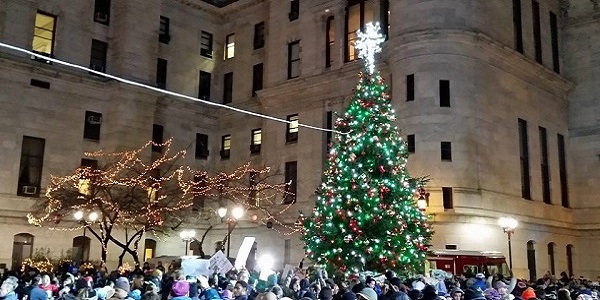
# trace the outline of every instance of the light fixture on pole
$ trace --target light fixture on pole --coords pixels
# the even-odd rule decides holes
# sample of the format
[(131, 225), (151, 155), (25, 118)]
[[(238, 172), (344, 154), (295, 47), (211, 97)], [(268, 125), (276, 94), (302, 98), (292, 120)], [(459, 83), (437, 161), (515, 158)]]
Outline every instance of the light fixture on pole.
[[(242, 207), (238, 206), (231, 210), (231, 216), (227, 220), (228, 229), (227, 232), (227, 257), (230, 257), (231, 239), (231, 233), (237, 224), (238, 220), (242, 218), (245, 212)], [(217, 211), (218, 216), (223, 220), (223, 219), (227, 213), (228, 209), (224, 207), (220, 207)]]
[(508, 240), (509, 260), (509, 266), (512, 271), (513, 266), (512, 261), (512, 260), (511, 237), (514, 232), (515, 229), (518, 225), (518, 221), (515, 219), (511, 217), (501, 217), (498, 221), (499, 226), (503, 228), (503, 230), (507, 235)]
[(179, 235), (182, 240), (185, 241), (185, 254), (187, 257), (188, 253), (188, 250), (189, 242), (193, 240), (195, 236), (195, 231), (193, 230), (182, 230)]
[(88, 214), (87, 217), (89, 221), (85, 220), (85, 214), (83, 211), (79, 210), (74, 213), (73, 214), (74, 218), (82, 225), (84, 230), (83, 235), (85, 238), (86, 234), (86, 230), (89, 225), (97, 221), (99, 217), (99, 215), (97, 212), (93, 212), (93, 211)]

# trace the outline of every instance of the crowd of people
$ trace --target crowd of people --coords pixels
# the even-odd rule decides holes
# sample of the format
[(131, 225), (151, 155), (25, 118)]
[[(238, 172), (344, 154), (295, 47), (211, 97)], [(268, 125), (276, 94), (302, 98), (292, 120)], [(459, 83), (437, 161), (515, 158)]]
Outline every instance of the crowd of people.
[(398, 278), (391, 271), (375, 276), (358, 275), (344, 280), (335, 280), (327, 276), (326, 272), (319, 270), (311, 272), (290, 272), (283, 279), (272, 273), (265, 281), (257, 280), (255, 276), (246, 270), (232, 271), (223, 276), (216, 274), (210, 278), (185, 274), (174, 260), (166, 270), (160, 262), (153, 268), (146, 264), (131, 271), (122, 272), (115, 271), (108, 273), (105, 267), (83, 270), (74, 264), (51, 272), (41, 273), (34, 269), (28, 268), (18, 272), (5, 272), (0, 289), (0, 299), (5, 300), (598, 300), (597, 291), (600, 287), (597, 281), (592, 281), (581, 278), (570, 278), (564, 271), (558, 279), (548, 273), (534, 283), (496, 275), (489, 276), (479, 273), (470, 278), (463, 276), (453, 276), (442, 271), (437, 270), (426, 276), (419, 276), (409, 279)]

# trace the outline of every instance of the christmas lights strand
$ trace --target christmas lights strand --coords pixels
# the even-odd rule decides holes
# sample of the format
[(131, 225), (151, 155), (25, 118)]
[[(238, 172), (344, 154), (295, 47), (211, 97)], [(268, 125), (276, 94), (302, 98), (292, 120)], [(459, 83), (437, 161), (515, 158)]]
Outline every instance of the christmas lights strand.
[(94, 70), (89, 68), (36, 53), (25, 49), (1, 42), (0, 43), (0, 47), (2, 47), (33, 56), (41, 59), (84, 71), (112, 79), (127, 84), (147, 89), (176, 97), (198, 102), (202, 103), (206, 105), (218, 107), (249, 115), (273, 121), (290, 124), (297, 122), (298, 126), (315, 130), (340, 134), (347, 134), (350, 132), (343, 132), (302, 123), (279, 118), (231, 106), (196, 98), (164, 89), (157, 88), (149, 85), (129, 80), (116, 76)]

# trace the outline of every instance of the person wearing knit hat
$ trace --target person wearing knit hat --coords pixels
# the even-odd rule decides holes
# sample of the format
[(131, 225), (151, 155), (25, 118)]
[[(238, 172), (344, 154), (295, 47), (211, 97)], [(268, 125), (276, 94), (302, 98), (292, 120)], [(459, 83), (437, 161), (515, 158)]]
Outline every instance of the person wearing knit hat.
[(79, 290), (77, 299), (82, 300), (96, 300), (98, 299), (96, 291), (90, 287), (86, 287), (80, 290)]
[(107, 300), (113, 297), (115, 290), (110, 286), (106, 286), (104, 287), (95, 289), (97, 294), (98, 300)]
[(365, 287), (367, 288), (363, 288), (358, 294), (357, 292), (357, 299), (360, 300), (378, 300), (377, 293), (371, 288)]
[(531, 298), (536, 298), (536, 295), (533, 289), (534, 288), (528, 288), (522, 293), (521, 298), (524, 300), (529, 300)]
[(121, 289), (128, 293), (130, 292), (130, 285), (129, 280), (125, 277), (120, 277), (116, 279), (115, 284), (115, 289)]
[(17, 278), (13, 276), (9, 276), (2, 284), (0, 287), (0, 297), (1, 297), (5, 300), (17, 300), (18, 298), (17, 293), (16, 295), (15, 290), (18, 285), (18, 280)]
[(464, 296), (465, 293), (464, 292), (460, 287), (456, 287), (451, 290), (450, 295), (451, 296), (453, 300), (462, 300)]
[(333, 298), (333, 290), (328, 286), (324, 286), (319, 293), (319, 297), (317, 297), (321, 300), (332, 300)]
[(172, 300), (192, 300), (189, 296), (190, 286), (189, 282), (188, 282), (184, 280), (178, 280), (173, 283), (171, 290), (171, 295), (173, 296)]
[(487, 300), (501, 300), (501, 296), (497, 290), (493, 288), (487, 288), (483, 293), (483, 294)]

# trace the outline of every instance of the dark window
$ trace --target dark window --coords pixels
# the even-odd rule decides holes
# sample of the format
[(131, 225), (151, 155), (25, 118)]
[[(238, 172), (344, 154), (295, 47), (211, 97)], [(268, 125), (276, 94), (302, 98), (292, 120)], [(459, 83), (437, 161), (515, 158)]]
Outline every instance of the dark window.
[(548, 252), (550, 267), (550, 271), (553, 276), (555, 273), (555, 250), (554, 252), (555, 245), (552, 241), (550, 244), (549, 242), (547, 246), (548, 248)]
[(328, 68), (332, 66), (333, 62), (332, 53), (333, 48), (334, 50), (335, 42), (335, 35), (334, 16), (328, 16), (326, 23), (326, 57), (326, 67)]
[(453, 189), (450, 187), (442, 187), (443, 205), (444, 209), (452, 209), (453, 207)]
[(259, 23), (255, 24), (254, 33), (254, 38), (253, 45), (255, 50), (258, 49), (263, 48), (265, 43), (265, 25), (264, 21)]
[(553, 68), (554, 72), (558, 73), (559, 75), (560, 71), (559, 50), (558, 33), (558, 22), (556, 14), (552, 12), (549, 13), (550, 17), (551, 40), (552, 54), (553, 64)]
[(226, 160), (230, 158), (231, 142), (231, 135), (224, 135), (223, 137), (222, 135), (221, 144), (220, 155), (222, 160)]
[(535, 55), (535, 59), (538, 63), (542, 63), (542, 51), (541, 36), (540, 13), (540, 7), (537, 1), (533, 0), (532, 3), (533, 33), (534, 41)]
[(446, 250), (458, 250), (458, 248), (456, 244), (446, 244), (445, 247)]
[(296, 203), (297, 183), (297, 161), (285, 162), (285, 180), (286, 184), (284, 200), (283, 203), (287, 204)]
[(551, 203), (550, 183), (549, 164), (548, 154), (547, 135), (546, 129), (543, 127), (539, 127), (539, 133), (541, 153), (541, 168), (542, 190), (543, 202), (549, 204)]
[(233, 94), (233, 74), (234, 73), (230, 72), (224, 75), (224, 84), (223, 99), (223, 103), (225, 104), (230, 103), (232, 102)]
[(31, 79), (30, 84), (32, 86), (38, 87), (46, 89), (49, 89), (50, 87), (50, 83), (48, 82), (35, 79)]
[(568, 184), (567, 180), (566, 157), (566, 153), (564, 136), (560, 134), (557, 135), (558, 145), (559, 167), (559, 171), (561, 191), (561, 202), (563, 207), (569, 207), (569, 203)]
[(439, 84), (440, 108), (441, 107), (450, 107), (450, 85), (449, 80), (441, 80), (440, 79)]
[[(56, 16), (51, 15), (41, 11), (36, 12), (32, 45), (32, 51), (38, 54), (45, 55), (43, 56), (53, 57), (54, 46), (54, 42), (56, 31)], [(32, 59), (50, 64), (51, 62), (45, 60), (37, 57), (32, 57)]]
[(522, 27), (522, 23), (521, 0), (513, 0), (513, 26), (514, 32), (515, 50), (521, 53), (523, 53), (523, 48)]
[(164, 127), (161, 125), (157, 124), (153, 124), (152, 139), (153, 144), (152, 147), (152, 151), (155, 152), (162, 152), (162, 145), (164, 141), (163, 139)]
[(252, 96), (256, 96), (256, 91), (261, 90), (262, 90), (263, 86), (263, 64), (261, 63), (253, 66), (253, 81)]
[(451, 146), (451, 142), (441, 142), (441, 160), (444, 161), (452, 161), (452, 155)]
[(413, 101), (415, 98), (415, 78), (414, 74), (409, 74), (411, 75), (407, 75), (406, 80), (406, 101)]
[(528, 241), (527, 244), (527, 257), (529, 273), (530, 281), (535, 281), (537, 278), (536, 273), (536, 257), (535, 252), (534, 241)]
[(299, 0), (294, 0), (290, 1), (290, 6), (289, 19), (290, 21), (297, 20), (299, 17)]
[(212, 58), (213, 54), (212, 55), (213, 47), (213, 35), (210, 33), (203, 31), (201, 31), (201, 49), (200, 54), (205, 57), (210, 58)]
[(235, 35), (233, 34), (231, 34), (226, 36), (225, 49), (224, 53), (225, 55), (224, 59), (229, 59), (234, 57), (235, 47)]
[(45, 140), (40, 138), (23, 136), (22, 149), (20, 163), (17, 196), (37, 197), (40, 193), (41, 180), (44, 156)]
[(286, 143), (296, 143), (298, 140), (298, 127), (299, 121), (298, 114), (293, 114), (295, 115), (288, 115), (286, 120), (290, 123), (287, 123), (286, 138)]
[(108, 43), (94, 39), (92, 41), (91, 50), (90, 65), (90, 69), (100, 72), (105, 72), (106, 70), (107, 46), (108, 48), (107, 44)]
[(85, 112), (84, 133), (83, 138), (85, 139), (98, 141), (100, 138), (100, 133), (102, 121), (102, 114), (97, 112), (87, 111)]
[(260, 128), (252, 130), (251, 135), (251, 141), (250, 150), (251, 154), (256, 154), (260, 153), (261, 149), (262, 141), (262, 130), (263, 129)]
[(110, 17), (110, 11), (111, 1), (109, 0), (95, 0), (94, 13), (94, 22), (100, 23), (105, 25), (109, 25)]
[(158, 57), (157, 64), (156, 83), (158, 88), (166, 88), (167, 72), (167, 60)]
[(251, 171), (249, 174), (249, 189), (250, 189), (248, 197), (248, 204), (252, 207), (257, 207), (259, 204), (258, 193), (257, 186), (259, 182), (259, 172), (255, 171)]
[(522, 194), (522, 198), (531, 200), (530, 183), (530, 174), (529, 157), (528, 144), (527, 121), (518, 118), (519, 141), (520, 157), (521, 174)]
[(211, 86), (211, 73), (200, 71), (199, 80), (199, 91), (198, 98), (201, 99), (206, 100), (210, 100)]
[(208, 136), (204, 134), (197, 133), (196, 136), (196, 141), (195, 158), (198, 159), (207, 159), (209, 155), (208, 144)]
[(386, 40), (388, 39), (388, 35), (390, 26), (389, 21), (389, 0), (381, 0), (380, 11), (380, 20), (381, 32), (384, 36)]
[(297, 78), (300, 74), (300, 41), (298, 40), (299, 41), (295, 41), (288, 44), (288, 79)]
[(80, 166), (83, 168), (89, 168), (93, 170), (98, 169), (98, 160), (94, 159), (89, 159), (83, 158), (82, 157)]
[(568, 273), (569, 277), (573, 276), (573, 245), (570, 245), (570, 244), (566, 246), (567, 265)]
[(159, 39), (160, 44), (161, 43), (168, 44), (170, 41), (170, 19), (166, 17), (160, 15)]
[(409, 134), (411, 135), (407, 135), (407, 144), (408, 152), (411, 153), (415, 153), (416, 151), (415, 135), (413, 134)]

